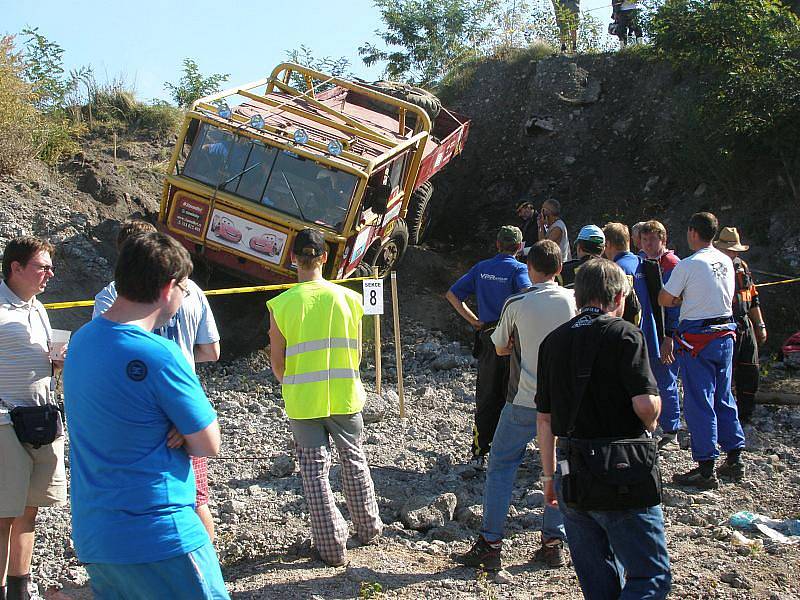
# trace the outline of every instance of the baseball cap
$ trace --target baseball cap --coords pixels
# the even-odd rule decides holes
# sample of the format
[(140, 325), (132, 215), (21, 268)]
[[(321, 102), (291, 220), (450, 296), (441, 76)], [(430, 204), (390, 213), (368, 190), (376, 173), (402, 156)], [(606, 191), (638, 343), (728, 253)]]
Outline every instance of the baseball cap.
[(497, 241), (506, 244), (518, 244), (522, 242), (522, 233), (519, 227), (507, 225), (500, 228), (497, 235)]
[(293, 247), (293, 251), (295, 255), (303, 255), (316, 257), (322, 255), (326, 250), (325, 242), (323, 236), (319, 231), (311, 229), (304, 229), (297, 234), (294, 240)]
[(598, 226), (590, 224), (582, 227), (576, 239), (579, 241), (585, 241), (596, 244), (605, 244), (605, 236), (602, 230)]
[(516, 212), (525, 207), (528, 207), (532, 209), (534, 208), (534, 204), (531, 201), (527, 200), (522, 200), (524, 201), (520, 201), (516, 207)]

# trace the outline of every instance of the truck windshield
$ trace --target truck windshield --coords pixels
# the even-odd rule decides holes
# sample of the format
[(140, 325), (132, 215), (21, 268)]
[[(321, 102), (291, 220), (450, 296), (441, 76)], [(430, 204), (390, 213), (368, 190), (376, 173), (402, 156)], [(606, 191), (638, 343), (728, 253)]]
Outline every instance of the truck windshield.
[(202, 123), (181, 174), (187, 177), (308, 222), (323, 225), (341, 232), (357, 182), (357, 176), (332, 169), (288, 152), (268, 146), (262, 142)]

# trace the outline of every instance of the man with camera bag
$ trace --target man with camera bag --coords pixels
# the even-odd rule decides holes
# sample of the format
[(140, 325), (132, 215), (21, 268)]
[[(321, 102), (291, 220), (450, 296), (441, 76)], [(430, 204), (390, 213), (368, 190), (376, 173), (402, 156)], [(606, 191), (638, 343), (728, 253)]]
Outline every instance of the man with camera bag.
[[(52, 258), (53, 246), (48, 242), (31, 237), (20, 237), (10, 241), (5, 248), (2, 263), (3, 281), (0, 285), (0, 448), (0, 583), (0, 599), (26, 600), (39, 597), (35, 585), (29, 580), (34, 539), (34, 528), (38, 507), (60, 504), (66, 501), (63, 429), (58, 411), (53, 407), (52, 375), (54, 367), (60, 368), (62, 361), (51, 361), (49, 354), (51, 331), (48, 315), (36, 295), (44, 291), (53, 273)], [(27, 431), (23, 422), (31, 423), (36, 420), (37, 431)], [(50, 437), (44, 438), (38, 432), (46, 430)]]
[[(671, 588), (671, 576), (664, 532), (657, 444), (650, 434), (655, 429), (661, 403), (649, 364), (646, 344), (641, 330), (621, 319), (629, 283), (621, 268), (610, 261), (598, 258), (587, 262), (577, 273), (575, 293), (579, 314), (547, 336), (540, 346), (536, 397), (538, 438), (542, 461), (545, 503), (561, 507), (572, 560), (584, 595), (588, 600), (665, 598)], [(560, 476), (556, 474), (556, 437)]]

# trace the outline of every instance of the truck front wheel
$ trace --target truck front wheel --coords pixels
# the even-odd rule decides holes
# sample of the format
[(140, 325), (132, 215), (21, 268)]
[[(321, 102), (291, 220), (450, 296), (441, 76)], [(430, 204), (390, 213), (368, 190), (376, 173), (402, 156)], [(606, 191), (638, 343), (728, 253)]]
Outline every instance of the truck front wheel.
[(409, 239), (409, 233), (407, 225), (402, 219), (398, 219), (389, 237), (381, 243), (375, 244), (368, 250), (359, 266), (363, 265), (367, 266), (371, 275), (373, 265), (378, 267), (378, 274), (381, 279), (387, 277), (392, 270), (396, 270), (408, 245)]

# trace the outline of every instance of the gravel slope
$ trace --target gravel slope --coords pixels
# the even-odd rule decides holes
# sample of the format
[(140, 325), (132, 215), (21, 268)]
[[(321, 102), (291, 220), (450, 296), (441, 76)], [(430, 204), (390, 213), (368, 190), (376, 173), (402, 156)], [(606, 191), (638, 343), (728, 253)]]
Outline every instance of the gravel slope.
[[(448, 560), (449, 552), (467, 549), (479, 525), (483, 475), (463, 465), (471, 428), (475, 375), (467, 347), (409, 321), (403, 328), (407, 419), (398, 419), (392, 347), (384, 345), (384, 398), (372, 394), (366, 412), (366, 445), (387, 534), (376, 545), (352, 549), (348, 568), (330, 568), (311, 558), (307, 511), (292, 457), (291, 438), (275, 382), (263, 353), (256, 353), (231, 363), (200, 366), (199, 375), (219, 413), (224, 440), (221, 458), (211, 461), (212, 510), (217, 520), (217, 545), (233, 598), (346, 598), (369, 597), (402, 598), (580, 598), (573, 569), (546, 570), (528, 561), (538, 546), (542, 513), (538, 457), (529, 452), (517, 479), (504, 553), (506, 583), (498, 583)], [(728, 516), (741, 509), (781, 518), (800, 517), (798, 490), (800, 482), (800, 412), (787, 407), (757, 407), (753, 428), (748, 427), (747, 479), (740, 484), (724, 484), (715, 492), (698, 493), (666, 486), (665, 512), (674, 576), (673, 596), (687, 598), (800, 598), (800, 548), (767, 543), (754, 549), (732, 545)], [(48, 598), (89, 598), (85, 575), (70, 547), (67, 509), (43, 510), (38, 527), (34, 573), (50, 587)], [(664, 481), (691, 464), (688, 451), (675, 450), (663, 454)], [(797, 385), (797, 375), (772, 368), (769, 385)], [(332, 469), (333, 486), (344, 510), (338, 467)], [(363, 377), (370, 388), (374, 373), (368, 359)], [(403, 510), (436, 504), (423, 513)]]

